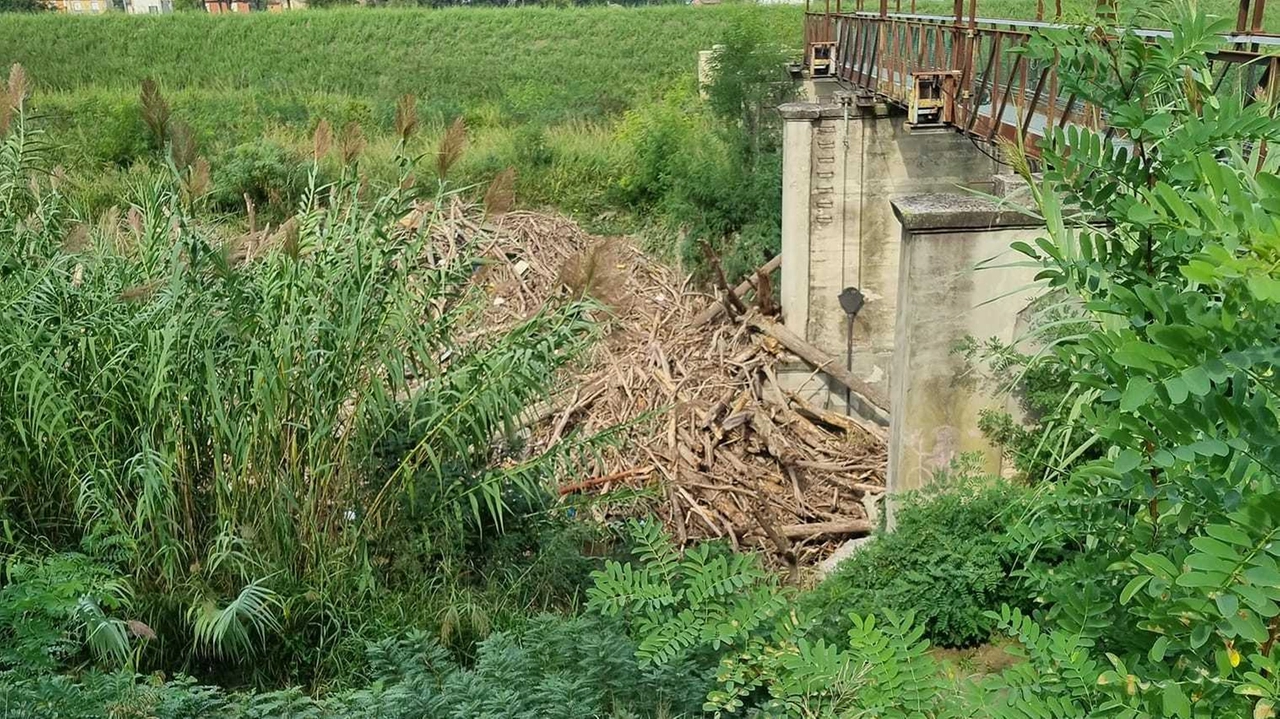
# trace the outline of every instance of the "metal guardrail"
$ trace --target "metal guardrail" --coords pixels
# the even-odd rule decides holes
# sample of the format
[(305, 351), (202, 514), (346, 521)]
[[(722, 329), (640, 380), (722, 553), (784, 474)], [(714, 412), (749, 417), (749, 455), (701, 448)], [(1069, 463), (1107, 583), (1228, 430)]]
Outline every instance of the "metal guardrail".
[[(845, 13), (841, 0), (828, 1), (825, 9), (817, 13), (807, 4), (805, 22), (805, 63), (812, 75), (835, 77), (851, 86), (863, 102), (887, 102), (905, 108), (912, 126), (949, 126), (990, 143), (1000, 138), (1022, 144), (1032, 156), (1050, 128), (1076, 124), (1103, 131), (1106, 119), (1100, 110), (1061, 92), (1057, 63), (1035, 61), (1015, 51), (1040, 30), (1070, 26), (1044, 19), (1044, 0), (1039, 0), (1037, 20), (1008, 20), (977, 16), (977, 0), (969, 0), (969, 14), (963, 12), (964, 0), (955, 0), (955, 16), (916, 14), (913, 0), (909, 13), (888, 12), (889, 0), (880, 0), (880, 12), (870, 12), (860, 7)], [(1248, 74), (1249, 87), (1265, 87), (1274, 98), (1280, 77), (1280, 37), (1261, 31), (1265, 0), (1240, 0), (1236, 31), (1223, 36), (1224, 47), (1209, 57), (1216, 71), (1223, 73), (1234, 67)], [(1108, 30), (1152, 38), (1172, 35), (1165, 30)], [(1103, 17), (1110, 6), (1101, 0)]]

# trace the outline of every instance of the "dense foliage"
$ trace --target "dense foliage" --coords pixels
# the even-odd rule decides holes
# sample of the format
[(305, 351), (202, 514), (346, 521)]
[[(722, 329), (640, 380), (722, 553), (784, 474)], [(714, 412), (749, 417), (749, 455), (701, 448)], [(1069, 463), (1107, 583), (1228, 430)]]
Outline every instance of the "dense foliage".
[[(336, 129), (357, 125), (366, 139), (361, 166), (369, 177), (388, 184), (399, 180), (399, 155), (428, 155), (458, 116), (467, 126), (470, 146), (453, 176), (460, 186), (485, 183), (508, 166), (516, 168), (516, 197), (522, 205), (548, 205), (613, 224), (656, 226), (657, 244), (697, 270), (704, 266), (703, 243), (723, 254), (731, 279), (754, 268), (778, 250), (780, 175), (774, 106), (791, 91), (783, 66), (794, 54), (781, 50), (799, 35), (800, 12), (791, 6), (696, 8), (463, 9), (427, 12), (350, 10), (229, 18), (188, 14), (158, 18), (53, 18), (0, 26), (0, 54), (24, 63), (40, 82), (31, 105), (57, 139), (52, 158), (69, 176), (64, 191), (75, 214), (96, 219), (139, 178), (165, 174), (163, 144), (153, 141), (141, 86), (152, 79), (174, 120), (184, 123), (215, 175), (214, 211), (243, 214), (247, 193), (263, 212), (271, 205), (295, 206), (305, 179), (312, 132), (322, 118)], [(697, 99), (694, 79), (697, 51), (724, 44), (718, 63), (726, 80), (712, 85), (710, 103)], [(415, 97), (420, 130), (402, 146), (395, 128), (396, 106), (407, 94)], [(99, 63), (66, 62), (90, 50)], [(190, 53), (189, 48), (207, 46), (218, 52)]]
[[(1108, 121), (1124, 145), (1077, 127), (1053, 132), (1042, 147), (1046, 173), (1032, 187), (1049, 232), (1043, 240), (1015, 248), (1045, 266), (1040, 276), (1051, 288), (1080, 303), (1082, 331), (1053, 341), (1044, 363), (1070, 373), (1073, 399), (1057, 418), (1060, 434), (1084, 432), (1103, 457), (1083, 464), (1049, 492), (1038, 517), (1021, 537), (1030, 547), (1064, 547), (1068, 561), (1036, 579), (1043, 584), (1046, 607), (1039, 619), (1055, 631), (1042, 637), (1028, 622), (1001, 616), (1030, 644), (1058, 645), (1061, 656), (1036, 664), (1036, 698), (1070, 716), (1274, 716), (1277, 691), (1274, 648), (1280, 610), (1276, 533), (1277, 360), (1280, 325), (1275, 261), (1280, 184), (1266, 147), (1280, 138), (1274, 102), (1251, 69), (1235, 74), (1222, 92), (1206, 61), (1228, 22), (1213, 22), (1194, 6), (1176, 5), (1172, 38), (1148, 44), (1132, 34), (1106, 40), (1075, 33), (1049, 33), (1028, 48), (1035, 59), (1061, 58), (1068, 92), (1108, 111)], [(1077, 685), (1043, 682), (1067, 669), (1083, 675)]]
[[(440, 259), (430, 245), (436, 219), (428, 214), (417, 228), (396, 229), (414, 200), (415, 185), (406, 182), (375, 195), (352, 168), (331, 185), (319, 185), (314, 163), (297, 212), (276, 230), (228, 235), (189, 214), (209, 188), (170, 142), (170, 176), (137, 184), (126, 211), (92, 225), (71, 218), (43, 157), (44, 140), (23, 111), (26, 78), (16, 65), (4, 97), (9, 123), (0, 145), (0, 370), (7, 379), (0, 397), (0, 509), (7, 578), (58, 578), (57, 562), (81, 562), (70, 552), (92, 556), (95, 591), (48, 588), (46, 594), (76, 604), (54, 610), (84, 629), (100, 660), (230, 668), (264, 652), (276, 661), (235, 668), (255, 678), (314, 678), (346, 660), (352, 630), (385, 622), (436, 623), (433, 595), (464, 592), (466, 583), (433, 587), (473, 536), (539, 511), (545, 474), (572, 461), (577, 442), (532, 460), (520, 459), (512, 419), (547, 390), (557, 367), (574, 358), (592, 338), (591, 307), (576, 302), (547, 307), (512, 330), (460, 341), (478, 301), (468, 256)], [(525, 585), (518, 581), (507, 596), (521, 598)]]
[(365, 664), (376, 682), (316, 700), (296, 688), (267, 692), (230, 692), (182, 678), (167, 681), (125, 673), (90, 673), (75, 680), (53, 675), (23, 676), (0, 674), (0, 714), (9, 716), (11, 709), (33, 719), (97, 719), (104, 716), (153, 717), (157, 719), (306, 719), (323, 717), (337, 719), (578, 719), (599, 716), (664, 717), (696, 713), (707, 682), (689, 666), (640, 667), (636, 661), (635, 645), (608, 623), (595, 619), (542, 616), (532, 619), (521, 633), (497, 632), (480, 643), (474, 666), (461, 667), (435, 639), (420, 632), (369, 644)]
[(839, 565), (834, 573), (801, 600), (801, 607), (817, 616), (814, 634), (834, 643), (850, 629), (850, 613), (861, 616), (912, 613), (933, 646), (968, 647), (989, 641), (996, 623), (985, 612), (1002, 604), (1026, 607), (1029, 595), (1017, 575), (1022, 559), (1005, 538), (1009, 529), (1026, 519), (1031, 500), (1026, 489), (1008, 482), (961, 473), (940, 477), (929, 490), (904, 496), (895, 512), (894, 531), (883, 532)]
[(669, 93), (662, 103), (630, 112), (623, 120), (620, 136), (627, 150), (614, 196), (621, 205), (639, 213), (655, 207), (665, 219), (665, 224), (683, 235), (678, 257), (704, 281), (713, 277), (707, 254), (716, 256), (731, 282), (749, 273), (780, 251), (781, 201), (781, 121), (775, 107), (793, 98), (798, 89), (785, 70), (788, 52), (771, 37), (774, 31), (757, 18), (745, 18), (728, 26), (711, 60), (712, 80), (705, 86), (705, 102), (688, 90)]

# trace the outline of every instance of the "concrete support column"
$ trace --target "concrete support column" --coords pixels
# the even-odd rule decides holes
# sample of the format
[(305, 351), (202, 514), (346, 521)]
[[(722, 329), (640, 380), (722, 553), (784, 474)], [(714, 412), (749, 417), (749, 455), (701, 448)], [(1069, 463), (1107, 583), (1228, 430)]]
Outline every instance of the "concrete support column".
[(809, 243), (811, 188), (811, 150), (814, 120), (820, 115), (818, 106), (811, 103), (793, 103), (780, 106), (779, 111), (784, 119), (783, 138), (783, 163), (781, 219), (781, 248), (782, 260), (780, 292), (785, 326), (803, 338), (808, 323)]
[[(903, 114), (886, 105), (860, 107), (856, 98), (837, 92), (833, 101), (789, 104), (779, 108), (785, 119), (782, 220), (782, 306), (787, 328), (832, 356), (853, 375), (887, 396), (890, 384), (901, 235), (889, 204), (892, 197), (914, 193), (954, 191), (958, 186), (990, 188), (994, 164), (964, 136), (952, 131), (920, 131), (906, 126)], [(838, 299), (843, 289), (857, 286), (867, 301), (851, 328)], [(838, 409), (845, 408), (842, 393), (837, 392), (821, 404)]]
[[(1018, 266), (1009, 244), (1017, 240), (1032, 241), (1044, 231), (1037, 221), (972, 194), (928, 194), (895, 198), (891, 204), (902, 229), (890, 400), (892, 411), (889, 442), (888, 489), (891, 495), (920, 488), (962, 454), (975, 453), (982, 457), (982, 472), (999, 475), (1003, 468), (1002, 452), (987, 441), (977, 426), (983, 409), (1010, 410), (1008, 397), (999, 395), (953, 348), (969, 335), (983, 341), (993, 337), (1007, 343), (1016, 341), (1021, 315), (1035, 297), (1034, 277), (1038, 268)], [(994, 258), (991, 269), (979, 269), (979, 264)]]

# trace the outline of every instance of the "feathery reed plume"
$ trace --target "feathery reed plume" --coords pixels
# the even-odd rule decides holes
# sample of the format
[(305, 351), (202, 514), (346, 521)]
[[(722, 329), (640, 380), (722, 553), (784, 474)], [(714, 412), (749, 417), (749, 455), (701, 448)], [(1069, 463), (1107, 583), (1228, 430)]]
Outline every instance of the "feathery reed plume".
[(249, 193), (244, 193), (243, 197), (246, 207), (246, 214), (249, 233), (257, 233), (257, 221), (256, 206), (253, 199)]
[(462, 117), (458, 117), (450, 126), (441, 140), (437, 153), (437, 171), (439, 179), (444, 180), (449, 171), (460, 158), (467, 144), (467, 136), (465, 123)]
[(297, 260), (301, 253), (300, 224), (296, 218), (290, 217), (267, 241), (272, 245), (279, 245), (290, 258)]
[(621, 308), (625, 302), (626, 265), (622, 246), (615, 240), (605, 240), (593, 244), (566, 259), (559, 272), (558, 282), (568, 289), (574, 299), (592, 298), (616, 309)]
[(197, 157), (197, 148), (193, 130), (188, 124), (179, 120), (174, 120), (170, 126), (170, 156), (175, 166), (180, 170), (185, 170), (192, 167)]
[(171, 116), (169, 105), (161, 93), (159, 86), (154, 79), (148, 78), (142, 81), (140, 97), (142, 118), (152, 136), (154, 142), (157, 147), (163, 148), (168, 140)]
[(515, 196), (514, 192), (515, 170), (512, 166), (500, 171), (491, 182), (483, 199), (486, 217), (495, 217), (503, 215), (510, 211), (514, 205)]
[(418, 127), (418, 116), (415, 96), (407, 92), (400, 97), (397, 103), (395, 114), (395, 130), (401, 141), (407, 143)]
[(118, 245), (121, 239), (120, 214), (120, 209), (118, 205), (112, 205), (107, 210), (102, 213), (97, 222), (97, 228), (100, 235), (111, 239), (114, 243)]
[(132, 232), (136, 235), (141, 235), (143, 228), (143, 218), (141, 210), (136, 206), (131, 206), (127, 214), (127, 222)]
[(316, 162), (328, 155), (332, 147), (333, 141), (333, 131), (331, 125), (327, 120), (322, 118), (316, 126), (313, 136), (313, 157)]
[(1030, 181), (1032, 174), (1030, 161), (1024, 147), (1006, 138), (997, 138), (997, 144), (1000, 154), (1014, 171), (1025, 180)]
[(120, 300), (127, 302), (146, 302), (151, 296), (163, 283), (159, 280), (155, 280), (150, 282), (134, 286), (126, 289), (121, 292), (119, 296)]
[(14, 63), (10, 69), (7, 87), (8, 102), (14, 109), (22, 111), (29, 88), (28, 77), (25, 70), (21, 64)]
[(183, 186), (188, 202), (193, 202), (208, 193), (211, 188), (211, 173), (209, 163), (203, 157), (197, 156), (184, 177)]
[(338, 149), (341, 162), (345, 165), (351, 164), (359, 157), (365, 146), (365, 140), (362, 129), (358, 122), (352, 121), (345, 125), (338, 139)]
[(7, 133), (15, 111), (21, 111), (27, 89), (27, 79), (25, 71), (20, 64), (15, 64), (11, 67), (8, 81), (3, 94), (0, 98), (0, 135)]
[(73, 254), (78, 253), (85, 249), (89, 244), (89, 228), (87, 224), (81, 223), (76, 223), (71, 227), (63, 241), (61, 248), (64, 253)]

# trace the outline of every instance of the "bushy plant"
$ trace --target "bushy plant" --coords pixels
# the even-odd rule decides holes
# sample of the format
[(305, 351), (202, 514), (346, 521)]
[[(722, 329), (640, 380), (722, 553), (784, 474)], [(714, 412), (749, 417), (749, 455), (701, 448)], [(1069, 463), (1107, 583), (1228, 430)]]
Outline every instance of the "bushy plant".
[(955, 687), (943, 677), (929, 654), (923, 626), (915, 624), (910, 613), (883, 612), (883, 620), (851, 613), (845, 616), (847, 630), (828, 640), (821, 625), (828, 618), (796, 605), (797, 590), (779, 585), (777, 578), (762, 570), (756, 555), (725, 553), (705, 544), (679, 554), (665, 531), (652, 522), (631, 523), (638, 563), (611, 563), (595, 574), (596, 586), (589, 591), (591, 608), (611, 616), (623, 616), (637, 643), (636, 654), (644, 663), (664, 666), (691, 660), (715, 666), (717, 686), (708, 693), (703, 709), (718, 717), (742, 712), (761, 717), (833, 717), (857, 715), (889, 717), (951, 716)]
[(307, 181), (307, 168), (302, 159), (283, 146), (268, 140), (259, 140), (236, 146), (214, 159), (213, 183), (215, 189), (210, 199), (213, 208), (225, 212), (245, 212), (247, 202), (251, 202), (261, 211), (276, 219), (288, 215), (306, 187)]
[[(136, 185), (129, 211), (92, 226), (71, 222), (56, 182), (48, 181), (41, 136), (18, 108), (0, 144), (0, 370), (9, 380), (0, 396), (0, 502), (5, 552), (31, 558), (74, 549), (109, 557), (137, 590), (135, 612), (159, 635), (163, 661), (225, 665), (259, 652), (285, 652), (294, 637), (316, 638), (311, 650), (327, 655), (336, 629), (360, 621), (388, 577), (383, 568), (404, 546), (404, 521), (421, 532), (504, 515), (513, 496), (537, 494), (544, 475), (571, 459), (575, 441), (528, 463), (516, 456), (511, 420), (547, 388), (551, 375), (591, 340), (590, 308), (579, 303), (546, 308), (509, 332), (462, 344), (454, 335), (473, 310), (470, 259), (436, 263), (427, 248), (434, 217), (414, 231), (394, 230), (415, 198), (404, 189), (377, 197), (348, 172), (331, 186), (320, 185), (313, 169), (296, 213), (277, 232), (229, 238), (189, 217), (176, 178), (150, 177)], [(388, 465), (383, 451), (392, 432), (410, 438)], [(300, 670), (285, 653), (272, 669), (288, 676)]]
[(850, 629), (849, 615), (912, 615), (932, 645), (948, 647), (969, 647), (989, 640), (996, 623), (985, 612), (1002, 604), (1027, 607), (1029, 592), (1017, 576), (1021, 558), (1005, 538), (1006, 530), (1024, 520), (1030, 504), (1029, 490), (1006, 481), (960, 473), (928, 489), (902, 496), (894, 514), (896, 522), (892, 530), (882, 532), (838, 566), (835, 572), (802, 599), (801, 606), (817, 616), (815, 634), (834, 643)]
[(372, 681), (365, 686), (314, 698), (297, 689), (255, 693), (231, 693), (181, 677), (168, 682), (123, 672), (107, 674), (92, 672), (76, 677), (52, 674), (23, 675), (0, 673), (0, 716), (69, 719), (96, 719), (103, 716), (153, 717), (157, 719), (298, 719), (303, 717), (405, 719), (439, 718), (496, 719), (582, 719), (605, 716), (657, 717), (688, 716), (697, 712), (707, 687), (707, 676), (682, 664), (646, 668), (637, 663), (634, 644), (610, 622), (587, 618), (566, 619), (546, 616), (535, 619), (520, 633), (497, 633), (481, 643), (474, 667), (459, 666), (431, 636), (413, 633), (367, 645), (366, 653)]
[(1152, 20), (1174, 28), (1168, 39), (1047, 31), (1027, 49), (1034, 61), (1060, 60), (1065, 92), (1105, 111), (1110, 129), (1104, 134), (1079, 126), (1053, 130), (1040, 146), (1045, 175), (1030, 179), (1036, 208), (1047, 222), (1046, 237), (1013, 247), (1043, 266), (1040, 278), (1082, 307), (1081, 332), (1055, 340), (1044, 361), (1069, 373), (1079, 401), (1059, 415), (1061, 432), (1082, 432), (1100, 453), (1048, 490), (1031, 523), (1016, 534), (1029, 551), (1058, 545), (1069, 553), (1053, 572), (1036, 574), (1044, 605), (1034, 621), (1005, 610), (998, 618), (1026, 647), (1032, 662), (1003, 678), (1007, 698), (995, 716), (1274, 716), (1280, 698), (1274, 641), (1280, 632), (1280, 568), (1275, 540), (1280, 509), (1274, 453), (1280, 444), (1276, 382), (1280, 336), (1280, 283), (1275, 262), (1280, 185), (1276, 157), (1262, 150), (1280, 139), (1274, 103), (1246, 68), (1219, 90), (1208, 61), (1229, 21), (1214, 21), (1193, 4), (1172, 3), (1173, 15)]
[(60, 554), (32, 560), (14, 558), (4, 569), (0, 591), (0, 672), (19, 672), (24, 674), (51, 670), (77, 658), (87, 646), (99, 658), (124, 662), (131, 639), (149, 635), (151, 630), (142, 623), (127, 619), (133, 603), (131, 586), (115, 570), (80, 554)]

